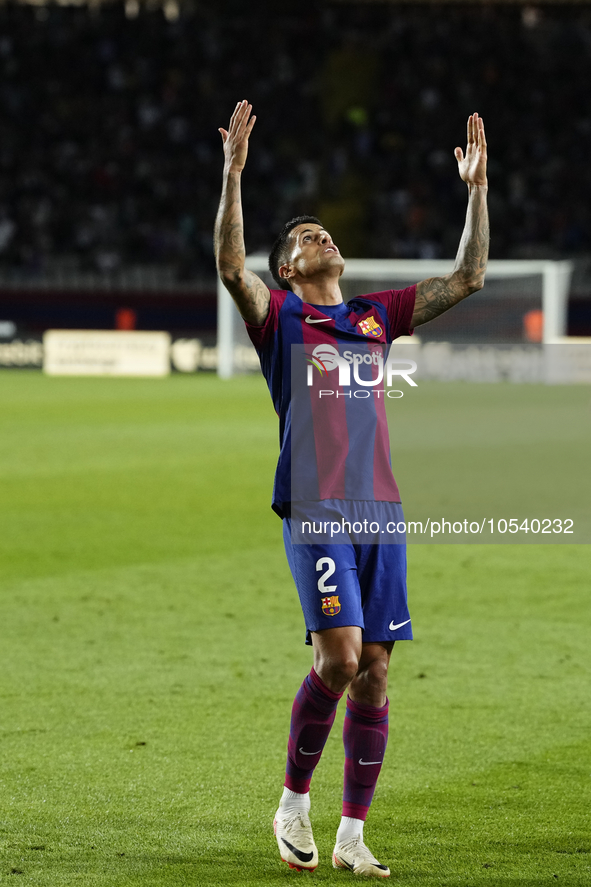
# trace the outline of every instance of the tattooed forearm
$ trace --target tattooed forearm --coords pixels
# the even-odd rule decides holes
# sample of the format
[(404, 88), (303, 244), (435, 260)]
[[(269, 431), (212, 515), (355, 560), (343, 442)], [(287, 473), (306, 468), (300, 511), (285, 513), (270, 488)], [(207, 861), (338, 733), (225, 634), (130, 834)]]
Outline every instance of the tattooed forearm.
[(489, 225), (487, 205), (487, 188), (471, 186), (466, 222), (455, 263), (454, 273), (472, 293), (483, 287), (488, 256), (489, 244)]
[(214, 250), (219, 275), (234, 299), (243, 318), (250, 323), (262, 326), (268, 314), (270, 298), (270, 291), (259, 277), (245, 268), (245, 252), (240, 182), (240, 172), (232, 170), (225, 170), (222, 193), (214, 231)]
[(214, 247), (218, 268), (226, 266), (230, 269), (244, 265), (245, 254), (241, 200), (240, 180), (241, 176), (239, 172), (224, 172), (223, 188), (214, 231)]
[(487, 187), (471, 186), (466, 222), (459, 247), (453, 272), (451, 274), (422, 281), (417, 286), (415, 307), (411, 323), (412, 328), (428, 322), (471, 294), (482, 288), (488, 259), (489, 239), (489, 227), (486, 197)]

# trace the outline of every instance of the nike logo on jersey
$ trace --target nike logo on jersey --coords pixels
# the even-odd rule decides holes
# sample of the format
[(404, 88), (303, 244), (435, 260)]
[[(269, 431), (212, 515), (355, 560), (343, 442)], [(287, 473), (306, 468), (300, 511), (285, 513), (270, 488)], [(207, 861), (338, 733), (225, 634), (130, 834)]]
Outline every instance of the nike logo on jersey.
[(395, 625), (393, 621), (391, 621), (389, 625), (389, 629), (390, 631), (394, 631), (407, 624), (412, 620), (408, 619), (406, 621), (396, 624)]
[(309, 315), (305, 318), (305, 322), (309, 324), (321, 323), (330, 321), (333, 318), (321, 318), (317, 319), (313, 318)]
[(315, 752), (307, 752), (305, 751), (301, 748), (299, 748), (299, 752), (304, 755), (316, 755), (321, 753), (322, 749)]
[(314, 856), (313, 852), (306, 853), (298, 849), (284, 838), (282, 836), (281, 839), (285, 845), (293, 854), (296, 858), (302, 862), (310, 862)]

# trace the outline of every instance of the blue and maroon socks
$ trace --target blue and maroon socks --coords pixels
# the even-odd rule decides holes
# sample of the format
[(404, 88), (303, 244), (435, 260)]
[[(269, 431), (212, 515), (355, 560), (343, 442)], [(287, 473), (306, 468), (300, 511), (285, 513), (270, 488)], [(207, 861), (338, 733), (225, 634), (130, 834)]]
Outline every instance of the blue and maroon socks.
[[(337, 842), (356, 836), (363, 837), (363, 825), (370, 807), (386, 749), (388, 734), (388, 701), (381, 708), (358, 703), (348, 697), (343, 733), (345, 752), (345, 770), (342, 818), (337, 835)], [(342, 695), (332, 692), (312, 669), (296, 694), (292, 710), (284, 792), (281, 801), (281, 809), (309, 810), (309, 788), (314, 769), (318, 763), (335, 718), (337, 705)]]
[(310, 674), (306, 677), (297, 693), (293, 704), (288, 749), (285, 783), (285, 802), (290, 806), (299, 804), (296, 795), (305, 795), (309, 792), (310, 782), (315, 768), (318, 763), (335, 718), (337, 705), (342, 695), (333, 692), (327, 687), (312, 668)]
[(355, 702), (348, 696), (343, 733), (345, 753), (345, 763), (342, 823), (336, 840), (342, 841), (353, 835), (354, 831), (362, 836), (363, 832), (363, 824), (371, 804), (386, 749), (388, 734), (388, 699), (383, 707), (375, 707)]

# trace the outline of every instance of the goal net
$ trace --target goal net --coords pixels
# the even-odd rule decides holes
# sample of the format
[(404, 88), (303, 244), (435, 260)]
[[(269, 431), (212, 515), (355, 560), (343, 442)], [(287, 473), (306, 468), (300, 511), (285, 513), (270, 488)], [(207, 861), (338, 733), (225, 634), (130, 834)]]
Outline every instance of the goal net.
[[(573, 267), (570, 261), (492, 260), (488, 265), (484, 289), (436, 319), (420, 327), (419, 334), (421, 342), (444, 342), (452, 344), (515, 345), (536, 342), (548, 343), (563, 340), (566, 334), (567, 303)], [(358, 295), (390, 289), (400, 289), (425, 279), (450, 273), (454, 263), (450, 260), (399, 260), (347, 259), (341, 287), (346, 302)], [(218, 319), (217, 360), (218, 374), (225, 379), (237, 373), (259, 371), (258, 359), (239, 314), (230, 295), (218, 280)], [(271, 288), (277, 288), (267, 269), (267, 256), (253, 255), (246, 259), (247, 268), (258, 274)]]

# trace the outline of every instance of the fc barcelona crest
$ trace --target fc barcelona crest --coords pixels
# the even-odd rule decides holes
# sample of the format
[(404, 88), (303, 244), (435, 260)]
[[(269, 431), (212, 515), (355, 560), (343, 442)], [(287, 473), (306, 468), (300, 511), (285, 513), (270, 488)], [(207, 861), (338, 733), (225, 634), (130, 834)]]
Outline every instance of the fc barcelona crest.
[(376, 322), (374, 317), (372, 314), (369, 318), (359, 321), (358, 325), (362, 333), (367, 336), (378, 338), (382, 335), (383, 331), (382, 327)]
[(341, 611), (341, 607), (338, 594), (331, 596), (322, 598), (322, 611), (325, 615), (330, 616), (335, 616)]

